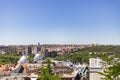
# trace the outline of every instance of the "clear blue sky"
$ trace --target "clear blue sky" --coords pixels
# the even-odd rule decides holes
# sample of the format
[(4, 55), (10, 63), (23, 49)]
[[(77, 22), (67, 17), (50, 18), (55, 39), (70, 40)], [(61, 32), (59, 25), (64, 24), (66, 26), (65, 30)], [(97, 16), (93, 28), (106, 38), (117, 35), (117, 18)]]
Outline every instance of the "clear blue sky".
[(39, 42), (42, 44), (49, 44), (47, 43), (54, 44), (90, 44), (94, 43), (101, 44), (120, 44), (120, 0), (0, 0), (0, 45), (7, 44), (36, 44)]

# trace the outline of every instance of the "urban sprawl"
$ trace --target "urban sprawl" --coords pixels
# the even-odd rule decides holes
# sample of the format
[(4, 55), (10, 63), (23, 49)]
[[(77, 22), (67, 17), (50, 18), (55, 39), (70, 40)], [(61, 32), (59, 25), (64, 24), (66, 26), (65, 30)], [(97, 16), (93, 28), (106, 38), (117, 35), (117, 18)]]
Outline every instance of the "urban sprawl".
[[(113, 64), (108, 64), (101, 58), (104, 56), (108, 56), (106, 57), (111, 58), (114, 60), (119, 61), (119, 57), (117, 51), (119, 53), (120, 46), (118, 45), (113, 45), (115, 46), (109, 45), (94, 45), (96, 44), (88, 45), (76, 45), (74, 44), (68, 45), (52, 44), (54, 45), (47, 44), (41, 45), (39, 42), (38, 45), (11, 45), (5, 46), (1, 45), (0, 48), (0, 80), (101, 80), (101, 78), (105, 78), (106, 77), (98, 73), (100, 73), (104, 72), (104, 70), (105, 66), (109, 67), (109, 65), (114, 66)], [(116, 80), (120, 78), (118, 76)], [(116, 57), (113, 58), (113, 56), (118, 56)], [(117, 54), (112, 54), (115, 52)]]

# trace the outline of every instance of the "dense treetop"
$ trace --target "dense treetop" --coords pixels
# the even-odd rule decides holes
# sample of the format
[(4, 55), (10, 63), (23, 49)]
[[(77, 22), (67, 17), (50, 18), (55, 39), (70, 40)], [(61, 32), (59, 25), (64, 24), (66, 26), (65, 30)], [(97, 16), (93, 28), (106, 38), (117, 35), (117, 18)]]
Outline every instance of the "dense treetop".
[(60, 56), (55, 57), (56, 60), (69, 60), (73, 62), (74, 63), (79, 63), (77, 62), (84, 63), (88, 63), (89, 59), (90, 58), (94, 58), (98, 57), (101, 58), (105, 56), (105, 55), (108, 56), (114, 56), (118, 58), (120, 58), (120, 46), (105, 45), (98, 45), (100, 46), (95, 46), (87, 48), (82, 49), (79, 51), (74, 53), (68, 54), (67, 54)]

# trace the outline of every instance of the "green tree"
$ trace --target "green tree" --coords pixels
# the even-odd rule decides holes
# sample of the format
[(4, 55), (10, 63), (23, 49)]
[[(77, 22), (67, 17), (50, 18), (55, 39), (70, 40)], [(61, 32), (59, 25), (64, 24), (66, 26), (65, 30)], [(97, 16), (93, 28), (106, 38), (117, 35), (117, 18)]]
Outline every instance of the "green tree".
[(49, 65), (51, 65), (51, 61), (48, 59), (45, 61), (47, 62), (47, 66), (46, 67), (42, 67), (40, 68), (40, 72), (39, 76), (41, 76), (37, 79), (40, 80), (60, 80), (60, 79), (59, 75), (56, 75), (52, 74), (51, 66)]
[(106, 56), (101, 59), (105, 61), (105, 65), (103, 69), (103, 72), (99, 72), (99, 74), (103, 75), (105, 77), (100, 79), (105, 80), (120, 80), (119, 75), (120, 77), (120, 63), (116, 61), (114, 57), (108, 57)]

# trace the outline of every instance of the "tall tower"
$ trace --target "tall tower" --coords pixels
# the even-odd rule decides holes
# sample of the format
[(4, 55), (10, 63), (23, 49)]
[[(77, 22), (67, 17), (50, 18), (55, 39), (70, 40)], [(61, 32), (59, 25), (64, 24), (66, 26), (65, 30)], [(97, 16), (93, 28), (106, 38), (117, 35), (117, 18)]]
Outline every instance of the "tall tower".
[(26, 54), (32, 54), (32, 47), (31, 46), (27, 46), (25, 52), (26, 50)]
[(40, 46), (40, 43), (38, 41), (38, 46)]

